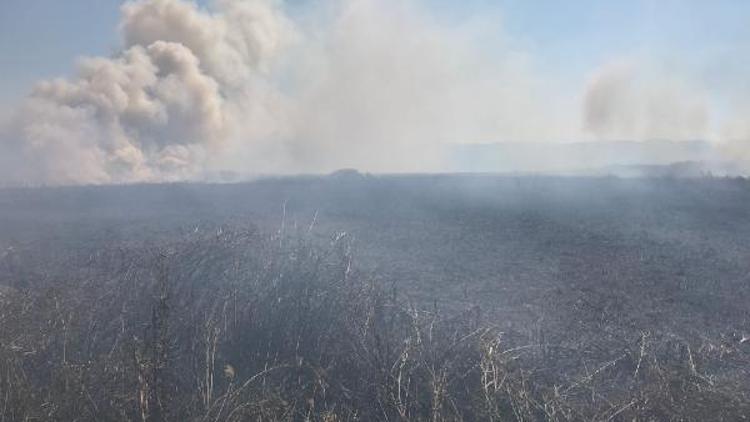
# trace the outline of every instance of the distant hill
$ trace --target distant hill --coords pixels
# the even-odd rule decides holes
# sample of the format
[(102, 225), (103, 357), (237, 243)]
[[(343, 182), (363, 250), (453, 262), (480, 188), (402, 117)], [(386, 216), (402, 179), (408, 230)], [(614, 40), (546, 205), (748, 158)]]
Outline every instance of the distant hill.
[[(701, 174), (701, 172), (728, 173), (734, 167), (723, 161), (716, 149), (707, 141), (650, 141), (646, 142), (624, 141), (611, 142), (543, 143), (503, 143), (454, 145), (450, 150), (450, 170), (461, 172), (510, 172), (575, 173), (612, 173), (620, 175), (638, 175), (644, 172), (657, 173), (674, 171), (686, 174)], [(671, 166), (671, 169), (658, 169), (662, 166)]]

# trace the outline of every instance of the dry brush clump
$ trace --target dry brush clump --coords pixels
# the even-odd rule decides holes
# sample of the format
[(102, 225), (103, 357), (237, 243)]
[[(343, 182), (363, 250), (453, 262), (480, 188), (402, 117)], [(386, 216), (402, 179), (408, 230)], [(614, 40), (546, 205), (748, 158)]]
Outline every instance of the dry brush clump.
[(393, 287), (374, 282), (355, 267), (349, 236), (341, 232), (325, 242), (313, 239), (309, 229), (266, 235), (252, 227), (238, 226), (197, 230), (182, 237), (148, 245), (122, 244), (57, 259), (20, 250), (2, 260), (0, 307), (0, 422), (29, 420), (234, 421), (255, 420), (278, 421), (315, 420), (323, 421), (584, 420), (742, 420), (750, 411), (746, 372), (750, 366), (744, 345), (730, 339), (686, 339), (667, 333), (582, 326), (601, 336), (591, 335), (586, 342), (567, 344), (553, 335), (526, 335), (497, 328), (478, 306), (450, 315), (436, 306), (410, 302)]

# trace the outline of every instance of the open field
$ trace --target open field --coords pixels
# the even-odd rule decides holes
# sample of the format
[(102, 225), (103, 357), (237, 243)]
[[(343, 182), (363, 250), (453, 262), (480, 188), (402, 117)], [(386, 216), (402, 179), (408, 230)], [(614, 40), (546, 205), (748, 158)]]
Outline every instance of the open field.
[(0, 190), (0, 319), (0, 420), (69, 420), (74, 413), (82, 419), (205, 420), (373, 420), (740, 420), (750, 413), (750, 236), (750, 183), (743, 179), (639, 179), (470, 175), (371, 176), (345, 173), (326, 177), (277, 178), (242, 184), (190, 184), (20, 189)]

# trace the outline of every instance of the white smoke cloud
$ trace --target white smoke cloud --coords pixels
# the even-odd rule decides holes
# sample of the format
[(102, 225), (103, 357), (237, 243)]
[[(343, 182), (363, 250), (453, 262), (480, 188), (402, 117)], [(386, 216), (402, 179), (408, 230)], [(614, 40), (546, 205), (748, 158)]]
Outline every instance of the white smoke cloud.
[(655, 75), (647, 70), (647, 66), (624, 62), (607, 63), (596, 71), (590, 81), (585, 93), (584, 102), (584, 127), (598, 139), (607, 140), (634, 140), (638, 141), (659, 140), (706, 140), (710, 135), (709, 107), (706, 97), (697, 89), (682, 79), (674, 72)]
[(122, 52), (113, 58), (86, 58), (79, 61), (76, 77), (69, 80), (59, 79), (39, 83), (17, 114), (5, 139), (4, 156), (16, 158), (4, 167), (9, 179), (31, 183), (103, 183), (184, 179), (199, 175), (210, 156), (230, 138), (240, 121), (251, 125), (262, 108), (253, 106), (268, 96), (262, 83), (257, 82), (289, 35), (290, 29), (277, 4), (271, 0), (229, 1), (218, 2), (216, 13), (210, 14), (183, 0), (139, 0), (124, 4), (121, 29), (125, 45)]
[(557, 115), (546, 90), (533, 74), (533, 62), (494, 30), (496, 15), (462, 25), (448, 25), (438, 22), (417, 3), (392, 0), (331, 0), (320, 3), (323, 12), (294, 23), (276, 0), (216, 0), (209, 12), (186, 0), (134, 0), (122, 6), (122, 51), (113, 57), (81, 59), (76, 77), (39, 83), (19, 112), (4, 143), (4, 157), (14, 157), (1, 176), (12, 181), (63, 184), (177, 180), (201, 177), (205, 172), (230, 169), (244, 173), (325, 171), (349, 165), (373, 172), (440, 169), (443, 148), (447, 143), (551, 138), (560, 136), (563, 127), (549, 122), (575, 121)]
[(538, 69), (533, 57), (495, 27), (502, 18), (493, 13), (456, 24), (440, 21), (415, 1), (381, 0), (321, 0), (316, 11), (292, 18), (280, 0), (215, 0), (207, 10), (188, 0), (131, 0), (122, 7), (120, 52), (111, 57), (80, 59), (75, 77), (40, 82), (8, 123), (0, 131), (0, 179), (6, 183), (117, 183), (197, 179), (215, 171), (230, 170), (245, 174), (320, 171), (352, 166), (369, 171), (443, 170), (446, 147), (454, 143), (546, 141), (585, 139), (674, 140), (705, 139), (710, 133), (708, 108), (701, 90), (670, 73), (650, 74), (634, 64), (606, 64), (592, 76), (581, 100), (562, 94), (553, 72)]
[(140, 0), (123, 5), (122, 18), (120, 27), (126, 47), (150, 45), (159, 41), (180, 43), (190, 50), (200, 62), (202, 68), (225, 88), (244, 88), (259, 72), (267, 72), (273, 60), (293, 36), (293, 28), (277, 2), (273, 0), (220, 0), (216, 2), (217, 12), (212, 14), (201, 10), (192, 3), (181, 0)]
[(548, 139), (561, 136), (561, 126), (555, 123), (557, 109), (547, 105), (553, 101), (538, 79), (534, 77), (533, 62), (528, 55), (514, 48), (511, 41), (496, 34), (497, 15), (453, 26), (438, 21), (414, 2), (355, 0), (334, 4), (333, 18), (321, 25), (325, 29), (319, 37), (305, 45), (305, 55), (297, 61), (299, 86), (293, 123), (302, 142), (291, 149), (298, 167), (329, 170), (344, 166), (387, 171), (440, 170), (445, 146), (452, 143), (491, 142), (507, 140)]

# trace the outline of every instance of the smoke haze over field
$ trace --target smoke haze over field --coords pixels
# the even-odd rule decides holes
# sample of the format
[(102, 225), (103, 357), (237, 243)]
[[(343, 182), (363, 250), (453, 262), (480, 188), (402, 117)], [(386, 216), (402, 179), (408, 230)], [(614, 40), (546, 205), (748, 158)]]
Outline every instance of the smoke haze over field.
[(185, 0), (136, 0), (123, 4), (119, 29), (123, 45), (112, 57), (80, 58), (74, 76), (40, 82), (0, 131), (0, 180), (9, 183), (112, 183), (201, 179), (208, 173), (227, 170), (244, 174), (328, 171), (345, 166), (371, 171), (437, 171), (445, 169), (447, 146), (457, 143), (509, 141), (634, 140), (720, 140), (726, 132), (733, 142), (724, 148), (730, 158), (743, 156), (743, 142), (750, 134), (740, 113), (719, 131), (707, 96), (687, 78), (668, 72), (650, 74), (639, 70), (639, 60), (605, 62), (574, 95), (568, 91), (525, 50), (523, 43), (498, 33), (499, 12), (448, 23), (427, 11), (420, 3), (391, 0), (326, 0), (292, 14), (287, 4), (272, 0), (217, 0), (207, 9)]

